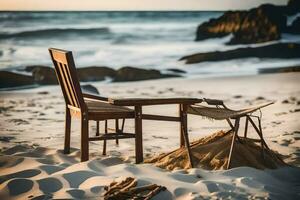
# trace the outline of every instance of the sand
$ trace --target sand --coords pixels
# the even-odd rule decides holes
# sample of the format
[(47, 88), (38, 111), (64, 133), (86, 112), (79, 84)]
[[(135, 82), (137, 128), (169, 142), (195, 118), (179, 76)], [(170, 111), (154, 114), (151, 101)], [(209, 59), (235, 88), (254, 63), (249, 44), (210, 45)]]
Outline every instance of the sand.
[(87, 162), (80, 163), (76, 161), (78, 158), (78, 150), (73, 151), (69, 156), (63, 154), (58, 150), (46, 148), (37, 148), (17, 146), (4, 152), (0, 159), (1, 163), (0, 173), (1, 177), (0, 194), (1, 199), (20, 199), (34, 198), (38, 199), (49, 198), (60, 199), (64, 198), (71, 199), (100, 199), (105, 186), (111, 182), (123, 180), (127, 177), (135, 177), (138, 181), (138, 185), (145, 185), (151, 183), (164, 185), (168, 190), (158, 194), (154, 199), (195, 199), (199, 198), (208, 199), (227, 198), (240, 199), (295, 199), (299, 198), (299, 184), (300, 172), (298, 168), (286, 167), (280, 168), (276, 170), (258, 170), (254, 168), (246, 167), (240, 167), (229, 170), (208, 171), (200, 168), (194, 168), (187, 171), (183, 170), (179, 170), (167, 171), (149, 164), (143, 164), (137, 165), (129, 163), (124, 163), (119, 157), (112, 157), (100, 159), (93, 159)]
[[(194, 167), (212, 170), (228, 169), (227, 168), (228, 161), (232, 138), (232, 132), (226, 131), (221, 131), (195, 141), (191, 144), (192, 158)], [(262, 148), (253, 139), (240, 137), (239, 141), (237, 142), (233, 151), (231, 164), (231, 168), (246, 166), (261, 169), (275, 169), (281, 167), (288, 165), (282, 160), (283, 156), (274, 151), (265, 149), (264, 155), (262, 157)], [(153, 157), (145, 160), (145, 163), (152, 163), (156, 166), (169, 170), (180, 169), (190, 169), (190, 163), (188, 157), (186, 148), (178, 148), (176, 150)]]
[[(288, 73), (251, 76), (216, 78), (207, 78), (171, 79), (126, 83), (115, 83), (111, 84), (93, 83), (99, 90), (102, 95), (117, 97), (176, 97), (180, 96), (191, 97), (222, 98), (229, 107), (238, 108), (270, 100), (276, 100), (275, 104), (263, 109), (263, 117), (262, 122), (265, 139), (270, 148), (284, 156), (284, 161), (295, 167), (283, 167), (273, 170), (267, 169), (263, 170), (247, 167), (238, 167), (228, 170), (209, 171), (201, 168), (168, 171), (149, 164), (132, 165), (134, 158), (134, 139), (122, 140), (118, 146), (112, 141), (108, 142), (107, 156), (101, 156), (102, 142), (90, 142), (91, 160), (83, 163), (79, 163), (79, 153), (78, 149), (80, 145), (79, 121), (73, 120), (71, 143), (73, 149), (70, 155), (62, 155), (64, 127), (64, 102), (59, 86), (49, 86), (32, 89), (7, 92), (0, 92), (0, 143), (1, 147), (0, 168), (0, 194), (12, 199), (18, 199), (31, 198), (44, 195), (56, 198), (75, 198), (79, 199), (94, 198), (100, 198), (103, 187), (112, 181), (130, 176), (137, 178), (140, 185), (151, 183), (167, 186), (167, 191), (160, 193), (155, 199), (193, 199), (202, 198), (207, 199), (220, 198), (247, 199), (251, 198), (272, 199), (299, 199), (300, 191), (299, 172), (300, 160), (299, 152), (300, 144), (300, 102), (300, 73)], [(175, 123), (144, 121), (143, 126), (144, 156), (149, 157), (168, 152), (179, 147), (179, 125)], [(191, 142), (215, 132), (228, 129), (226, 122), (220, 121), (212, 121), (196, 116), (188, 116), (188, 123)], [(148, 106), (143, 109), (144, 113), (157, 114), (177, 115), (178, 110), (177, 106)], [(126, 123), (126, 131), (133, 131), (133, 121), (129, 119)], [(257, 138), (255, 130), (249, 130), (249, 137)], [(91, 123), (91, 135), (95, 133), (95, 123)], [(113, 121), (108, 125), (113, 128)], [(103, 123), (100, 128), (103, 132)], [(242, 120), (241, 130), (244, 124)]]

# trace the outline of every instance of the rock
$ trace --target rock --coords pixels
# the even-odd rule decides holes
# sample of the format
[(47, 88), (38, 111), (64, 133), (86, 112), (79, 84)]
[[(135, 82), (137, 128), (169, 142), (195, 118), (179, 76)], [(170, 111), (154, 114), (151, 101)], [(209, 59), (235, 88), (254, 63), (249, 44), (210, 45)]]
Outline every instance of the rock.
[(220, 17), (216, 19), (212, 19), (198, 26), (196, 37), (196, 41), (210, 38), (221, 37), (228, 35), (232, 32), (233, 37), (228, 44), (243, 44), (258, 43), (281, 39), (281, 32), (286, 26), (286, 18), (283, 7), (271, 5), (272, 4), (265, 4), (247, 11), (230, 11), (226, 12)]
[(85, 85), (81, 86), (82, 92), (95, 94), (99, 94), (99, 93), (98, 89), (94, 86), (90, 84)]
[(300, 17), (297, 17), (293, 22), (291, 25), (292, 26), (287, 27), (287, 30), (285, 32), (293, 34), (300, 34)]
[(157, 79), (171, 77), (179, 77), (179, 75), (165, 74), (161, 74), (161, 72), (157, 70), (151, 69), (143, 69), (131, 67), (126, 66), (128, 67), (123, 67), (118, 70), (117, 71), (116, 76), (113, 81), (115, 82), (128, 81), (136, 81), (153, 79)]
[(111, 77), (111, 78), (115, 77), (116, 73), (117, 72), (113, 69), (108, 67), (104, 67), (92, 66), (90, 67), (78, 68), (77, 71), (80, 81), (86, 82), (87, 81), (101, 81), (105, 79), (107, 77)]
[(180, 69), (174, 68), (169, 68), (166, 70), (174, 73), (183, 74), (187, 72), (185, 71)]
[(235, 12), (230, 11), (226, 12), (220, 17), (216, 19), (215, 18), (211, 19), (207, 22), (205, 22), (198, 26), (196, 34), (196, 39), (194, 40), (198, 41), (211, 38), (222, 37), (227, 35), (233, 32), (235, 32), (239, 29), (239, 25), (241, 22), (241, 16), (246, 14), (245, 13), (244, 11), (239, 11)]
[(34, 69), (38, 68), (42, 67), (41, 68), (45, 67), (46, 68), (51, 68), (49, 66), (39, 65), (28, 65), (27, 67), (26, 65), (24, 71), (28, 72), (32, 72)]
[(300, 12), (300, 1), (298, 0), (289, 0), (287, 6), (286, 14), (289, 15), (293, 15)]
[(30, 85), (34, 84), (34, 80), (33, 77), (25, 75), (15, 73), (6, 71), (0, 71), (0, 88), (18, 87), (26, 85)]
[(29, 68), (26, 70), (31, 70), (32, 72), (32, 76), (34, 77), (34, 81), (39, 84), (44, 85), (49, 85), (58, 84), (57, 78), (55, 72), (53, 68), (42, 66), (35, 66), (37, 67), (31, 66), (33, 68)]
[[(157, 70), (149, 70), (130, 67), (123, 67), (117, 71), (113, 69), (106, 67), (99, 67), (94, 66), (90, 67), (81, 68), (77, 69), (77, 73), (80, 81), (82, 82), (93, 81), (102, 81), (107, 77), (111, 77), (113, 81), (119, 82), (122, 81), (133, 81), (153, 79), (172, 77), (180, 77), (179, 75), (169, 74), (163, 74)], [(25, 69), (26, 72), (32, 72), (32, 76), (28, 76), (5, 71), (0, 71), (0, 88), (13, 87), (28, 85), (36, 83), (42, 85), (49, 85), (58, 84), (57, 78), (54, 69), (50, 67), (37, 65), (26, 66)], [(97, 90), (93, 85), (87, 85), (82, 88), (90, 92), (99, 94)]]
[(257, 71), (261, 74), (272, 73), (281, 73), (296, 72), (300, 72), (300, 66), (291, 66), (289, 67), (284, 67), (268, 68), (262, 68), (258, 70), (260, 71)]
[[(81, 68), (77, 69), (77, 73), (80, 81), (86, 82), (89, 81), (101, 81), (105, 79), (105, 77), (114, 77), (116, 72), (114, 71), (116, 70), (106, 67), (101, 67), (91, 66), (93, 67), (89, 67)], [(31, 66), (27, 66), (24, 71), (32, 72), (35, 81), (39, 84), (46, 84), (50, 85), (53, 84), (57, 84), (57, 78), (54, 69), (46, 66), (42, 66), (35, 65)]]
[(274, 44), (258, 47), (253, 47), (239, 48), (231, 50), (225, 51), (217, 51), (204, 53), (200, 53), (182, 57), (178, 60), (185, 60), (185, 64), (190, 64), (208, 61), (220, 61), (234, 59), (245, 58), (249, 57), (266, 58), (299, 58), (300, 56), (299, 51), (300, 53), (300, 44), (296, 43), (276, 43), (278, 44)]
[[(262, 43), (275, 40), (279, 40), (281, 38), (281, 34), (277, 27), (275, 25), (265, 24), (260, 26), (265, 28), (259, 28), (258, 31), (252, 29), (252, 28), (245, 30), (238, 31), (234, 33), (233, 34), (233, 38), (226, 44), (232, 45), (241, 44), (245, 44)], [(262, 22), (264, 21), (259, 21)]]

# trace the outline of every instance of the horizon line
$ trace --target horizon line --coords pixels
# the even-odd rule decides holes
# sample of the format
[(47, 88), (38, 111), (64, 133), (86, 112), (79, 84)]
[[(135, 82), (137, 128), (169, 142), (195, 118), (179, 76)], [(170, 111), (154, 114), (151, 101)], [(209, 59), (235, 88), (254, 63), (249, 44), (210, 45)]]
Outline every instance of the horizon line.
[(176, 9), (172, 10), (0, 10), (0, 12), (198, 12), (205, 11), (214, 12), (231, 11), (246, 10), (244, 9), (238, 9), (232, 10), (234, 9), (224, 10), (179, 10)]

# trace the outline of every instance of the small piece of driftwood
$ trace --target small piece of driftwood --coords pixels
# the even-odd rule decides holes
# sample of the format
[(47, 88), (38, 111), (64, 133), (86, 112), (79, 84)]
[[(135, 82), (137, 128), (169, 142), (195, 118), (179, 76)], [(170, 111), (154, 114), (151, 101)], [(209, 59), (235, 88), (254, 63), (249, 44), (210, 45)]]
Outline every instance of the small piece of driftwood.
[(104, 199), (107, 200), (124, 200), (128, 199), (145, 200), (149, 200), (161, 191), (167, 190), (166, 189), (166, 187), (155, 184), (151, 184), (138, 187), (137, 186), (137, 181), (136, 179), (131, 177), (127, 177), (126, 179), (118, 183), (119, 182), (113, 182), (108, 186), (105, 187)]

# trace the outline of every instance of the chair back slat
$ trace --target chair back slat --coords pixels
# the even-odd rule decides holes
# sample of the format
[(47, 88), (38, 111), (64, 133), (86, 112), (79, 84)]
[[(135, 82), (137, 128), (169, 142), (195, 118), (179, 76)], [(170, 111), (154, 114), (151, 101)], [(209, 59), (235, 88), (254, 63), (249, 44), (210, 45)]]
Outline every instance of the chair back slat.
[(74, 107), (81, 108), (84, 106), (84, 102), (79, 82), (77, 75), (75, 66), (72, 54), (72, 52), (63, 50), (50, 48), (49, 50), (55, 69), (57, 77), (63, 93), (66, 103), (66, 104), (70, 105)]
[(64, 74), (65, 81), (68, 89), (69, 92), (70, 90), (70, 96), (71, 100), (73, 103), (72, 105), (76, 107), (79, 107), (79, 102), (76, 96), (76, 93), (74, 85), (72, 80), (71, 75), (67, 66), (66, 65), (61, 63), (61, 68), (63, 73), (61, 74)]
[(75, 98), (74, 90), (71, 85), (69, 78), (69, 74), (67, 74), (65, 68), (64, 64), (57, 62), (59, 63), (57, 63), (59, 67), (58, 68), (59, 74), (60, 74), (62, 78), (62, 82), (68, 98), (70, 105), (75, 106), (73, 107), (78, 107), (79, 105), (79, 104)]

